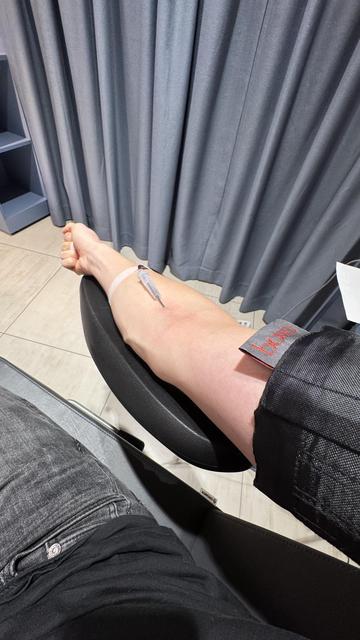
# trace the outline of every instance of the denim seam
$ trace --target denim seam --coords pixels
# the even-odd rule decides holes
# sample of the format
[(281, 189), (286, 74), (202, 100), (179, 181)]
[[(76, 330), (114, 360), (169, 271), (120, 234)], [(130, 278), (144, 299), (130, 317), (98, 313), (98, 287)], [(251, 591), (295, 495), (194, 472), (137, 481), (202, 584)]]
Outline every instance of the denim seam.
[[(65, 552), (71, 546), (75, 543), (81, 540), (86, 534), (91, 534), (92, 530), (104, 524), (108, 521), (106, 519), (101, 521), (95, 522), (82, 530), (80, 530), (69, 535), (65, 538), (59, 540), (58, 543), (61, 548), (61, 554)], [(46, 551), (48, 551), (54, 543), (51, 540), (45, 543)]]
[[(81, 539), (87, 533), (91, 534), (94, 529), (119, 516), (118, 505), (121, 502), (126, 509), (127, 514), (130, 502), (124, 495), (120, 498), (101, 504), (96, 508), (87, 513), (83, 514), (80, 518), (72, 521), (59, 531), (52, 533), (46, 540), (42, 540), (39, 544), (26, 551), (16, 555), (11, 561), (7, 563), (0, 573), (0, 590), (8, 587), (7, 582), (12, 582), (14, 578), (18, 577), (17, 573), (10, 573), (7, 581), (1, 574), (17, 560), (28, 555), (44, 546), (46, 553), (51, 546), (52, 542), (60, 533), (94, 513), (105, 506), (109, 506), (109, 518), (95, 523), (93, 525), (89, 525), (89, 529), (74, 533), (63, 540), (59, 542), (64, 553)], [(52, 559), (46, 558), (50, 561)]]
[[(108, 506), (109, 510), (108, 514), (103, 516), (101, 520), (85, 526), (82, 530), (73, 533), (69, 535), (65, 538), (58, 541), (62, 548), (62, 550), (64, 546), (64, 550), (68, 547), (69, 543), (73, 543), (73, 540), (79, 538), (79, 539), (85, 534), (89, 532), (93, 529), (106, 523), (111, 520), (115, 519), (117, 517), (121, 517), (118, 512), (117, 507), (117, 503), (122, 503), (127, 510), (129, 502), (127, 498), (123, 496), (123, 498), (107, 503), (100, 505), (99, 509)], [(51, 547), (52, 544), (51, 539), (45, 543), (47, 549)], [(88, 515), (92, 515), (92, 513), (96, 513), (97, 510), (84, 516), (85, 519)], [(53, 536), (52, 539), (56, 539), (57, 536)], [(76, 522), (68, 526), (73, 526)]]
[[(71, 501), (70, 506), (65, 510), (62, 513), (61, 523), (59, 523), (56, 525), (57, 529), (55, 530), (63, 530), (63, 527), (61, 527), (61, 524), (69, 516), (74, 518), (73, 511), (73, 506), (77, 503), (75, 499)], [(94, 503), (94, 500), (90, 498), (88, 501), (82, 504), (78, 505), (78, 509), (77, 514), (81, 508), (81, 511), (87, 509), (93, 505), (101, 505), (103, 502)], [(106, 500), (113, 500), (116, 494), (108, 494)], [(39, 524), (46, 521), (45, 517)], [(83, 516), (76, 516), (76, 520), (78, 517), (82, 518)], [(70, 523), (77, 521), (70, 520)], [(98, 507), (94, 507), (95, 510)], [(66, 527), (70, 524), (68, 523)]]

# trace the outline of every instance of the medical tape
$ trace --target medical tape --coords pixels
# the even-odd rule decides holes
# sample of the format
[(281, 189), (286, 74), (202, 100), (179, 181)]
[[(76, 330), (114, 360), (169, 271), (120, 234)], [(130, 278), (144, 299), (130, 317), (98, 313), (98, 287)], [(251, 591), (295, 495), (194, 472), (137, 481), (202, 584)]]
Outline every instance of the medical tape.
[(110, 306), (114, 294), (119, 285), (128, 277), (134, 273), (138, 271), (138, 266), (133, 266), (126, 269), (115, 277), (110, 286), (108, 292), (108, 299)]

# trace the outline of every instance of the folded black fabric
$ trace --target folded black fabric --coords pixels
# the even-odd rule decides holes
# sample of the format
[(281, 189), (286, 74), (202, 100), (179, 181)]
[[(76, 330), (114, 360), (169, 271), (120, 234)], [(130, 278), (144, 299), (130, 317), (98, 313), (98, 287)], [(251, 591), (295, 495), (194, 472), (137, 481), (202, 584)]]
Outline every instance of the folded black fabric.
[(353, 333), (327, 326), (322, 331), (304, 336), (295, 341), (282, 357), (268, 381), (255, 416), (254, 452), (257, 465), (255, 486), (280, 505), (288, 510), (318, 534), (360, 564), (360, 337)]

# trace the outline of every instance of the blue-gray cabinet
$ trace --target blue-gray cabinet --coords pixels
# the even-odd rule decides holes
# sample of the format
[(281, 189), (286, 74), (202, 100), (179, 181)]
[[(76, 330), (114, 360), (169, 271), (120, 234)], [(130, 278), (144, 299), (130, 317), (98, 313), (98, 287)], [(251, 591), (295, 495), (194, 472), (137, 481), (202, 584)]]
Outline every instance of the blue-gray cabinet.
[(26, 134), (19, 109), (6, 55), (0, 54), (0, 230), (9, 233), (13, 233), (48, 215), (48, 208), (47, 201), (30, 139)]

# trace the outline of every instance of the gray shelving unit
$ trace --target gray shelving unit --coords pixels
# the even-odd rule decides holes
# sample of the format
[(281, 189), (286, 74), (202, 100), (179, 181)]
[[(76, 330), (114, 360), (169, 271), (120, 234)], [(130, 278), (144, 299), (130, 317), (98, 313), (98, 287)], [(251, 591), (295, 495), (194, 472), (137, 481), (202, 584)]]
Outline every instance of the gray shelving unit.
[(26, 135), (6, 55), (0, 53), (0, 230), (11, 234), (48, 215), (48, 204), (32, 147), (31, 139)]

